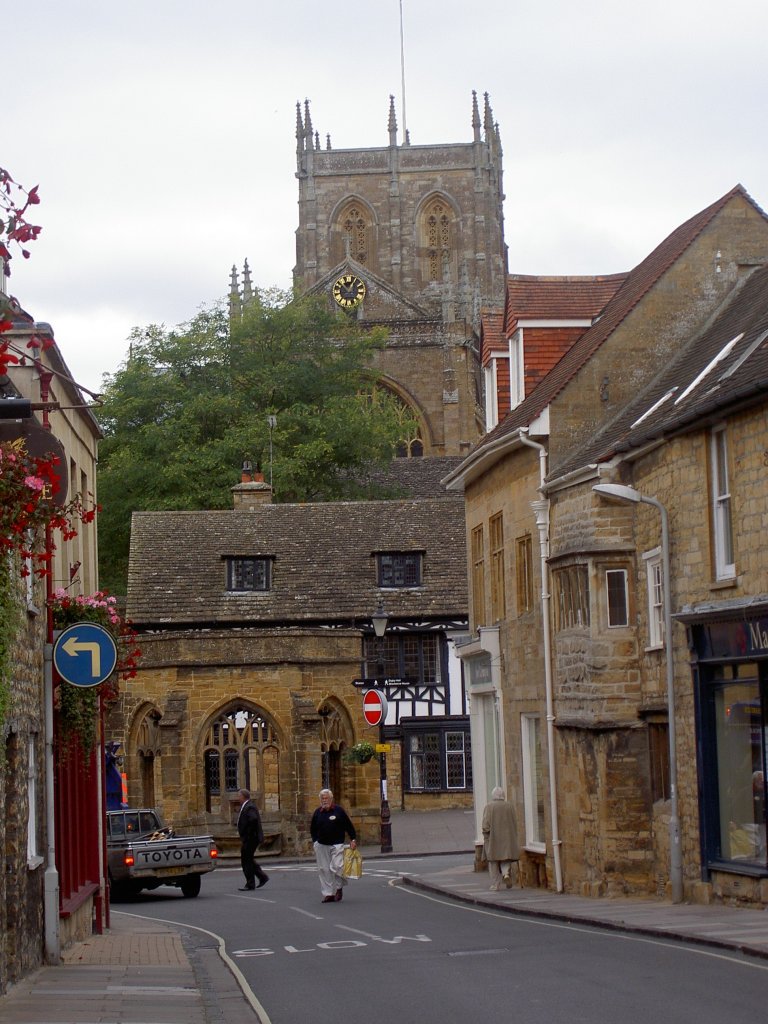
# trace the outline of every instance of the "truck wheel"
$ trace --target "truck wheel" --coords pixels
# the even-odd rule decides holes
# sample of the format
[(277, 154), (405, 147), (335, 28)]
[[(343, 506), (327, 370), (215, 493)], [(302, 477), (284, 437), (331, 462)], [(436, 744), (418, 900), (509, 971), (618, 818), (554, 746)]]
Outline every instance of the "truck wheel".
[(181, 880), (180, 887), (184, 897), (192, 898), (198, 896), (201, 886), (201, 876), (197, 874), (187, 876)]

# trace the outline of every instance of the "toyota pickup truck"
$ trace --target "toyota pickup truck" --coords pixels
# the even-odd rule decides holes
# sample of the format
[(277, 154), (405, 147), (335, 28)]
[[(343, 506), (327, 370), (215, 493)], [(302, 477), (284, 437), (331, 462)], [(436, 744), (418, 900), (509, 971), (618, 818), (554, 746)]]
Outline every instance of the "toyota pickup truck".
[(151, 809), (122, 809), (107, 811), (107, 850), (110, 885), (114, 895), (130, 895), (162, 885), (178, 886), (185, 897), (195, 897), (200, 893), (202, 875), (214, 869), (218, 852), (211, 836), (177, 836), (172, 827), (164, 826), (156, 811)]

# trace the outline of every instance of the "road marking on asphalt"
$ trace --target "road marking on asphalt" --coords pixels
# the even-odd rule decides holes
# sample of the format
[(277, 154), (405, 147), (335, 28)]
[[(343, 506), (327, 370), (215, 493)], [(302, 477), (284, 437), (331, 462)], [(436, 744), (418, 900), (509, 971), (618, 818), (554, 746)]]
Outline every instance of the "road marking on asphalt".
[[(388, 885), (401, 893), (411, 895), (460, 910), (507, 920), (513, 919), (523, 924), (601, 936), (608, 938), (653, 945), (714, 959), (718, 959), (763, 971), (768, 973), (768, 964), (741, 959), (737, 956), (724, 953), (718, 953), (698, 948), (685, 939), (677, 939), (673, 942), (632, 934), (624, 933), (611, 929), (601, 928), (598, 922), (588, 927), (535, 919), (529, 916), (511, 914), (463, 904), (454, 900), (435, 896), (398, 883), (394, 878)], [(755, 954), (744, 953), (743, 956), (754, 956)]]
[(323, 920), (324, 918), (320, 915), (315, 914), (298, 907), (292, 906), (288, 908), (298, 913), (303, 914), (315, 920)]

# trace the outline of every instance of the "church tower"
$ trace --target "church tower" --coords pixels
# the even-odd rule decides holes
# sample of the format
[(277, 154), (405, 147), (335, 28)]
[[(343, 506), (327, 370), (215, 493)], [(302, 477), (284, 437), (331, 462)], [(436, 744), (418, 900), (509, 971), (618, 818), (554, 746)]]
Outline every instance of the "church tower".
[(403, 144), (398, 144), (394, 97), (389, 98), (388, 145), (377, 148), (333, 150), (329, 134), (324, 149), (313, 126), (308, 101), (297, 107), (296, 133), (299, 207), (294, 280), (296, 291), (326, 294), (329, 303), (366, 325), (387, 327), (390, 336), (385, 348), (376, 355), (383, 382), (411, 410), (419, 424), (419, 435), (406, 440), (402, 455), (463, 455), (484, 430), (478, 343), (481, 310), (503, 309), (506, 274), (506, 254), (503, 230), (502, 147), (486, 93), (482, 121), (476, 94), (472, 94), (471, 143), (412, 146), (407, 132)]

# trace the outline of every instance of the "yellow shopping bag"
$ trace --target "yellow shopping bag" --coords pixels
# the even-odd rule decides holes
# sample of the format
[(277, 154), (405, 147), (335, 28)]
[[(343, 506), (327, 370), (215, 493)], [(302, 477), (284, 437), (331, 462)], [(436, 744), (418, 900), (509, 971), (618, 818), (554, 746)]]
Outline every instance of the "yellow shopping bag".
[(363, 874), (362, 859), (360, 852), (355, 848), (345, 847), (344, 852), (342, 875), (347, 878), (358, 878)]

